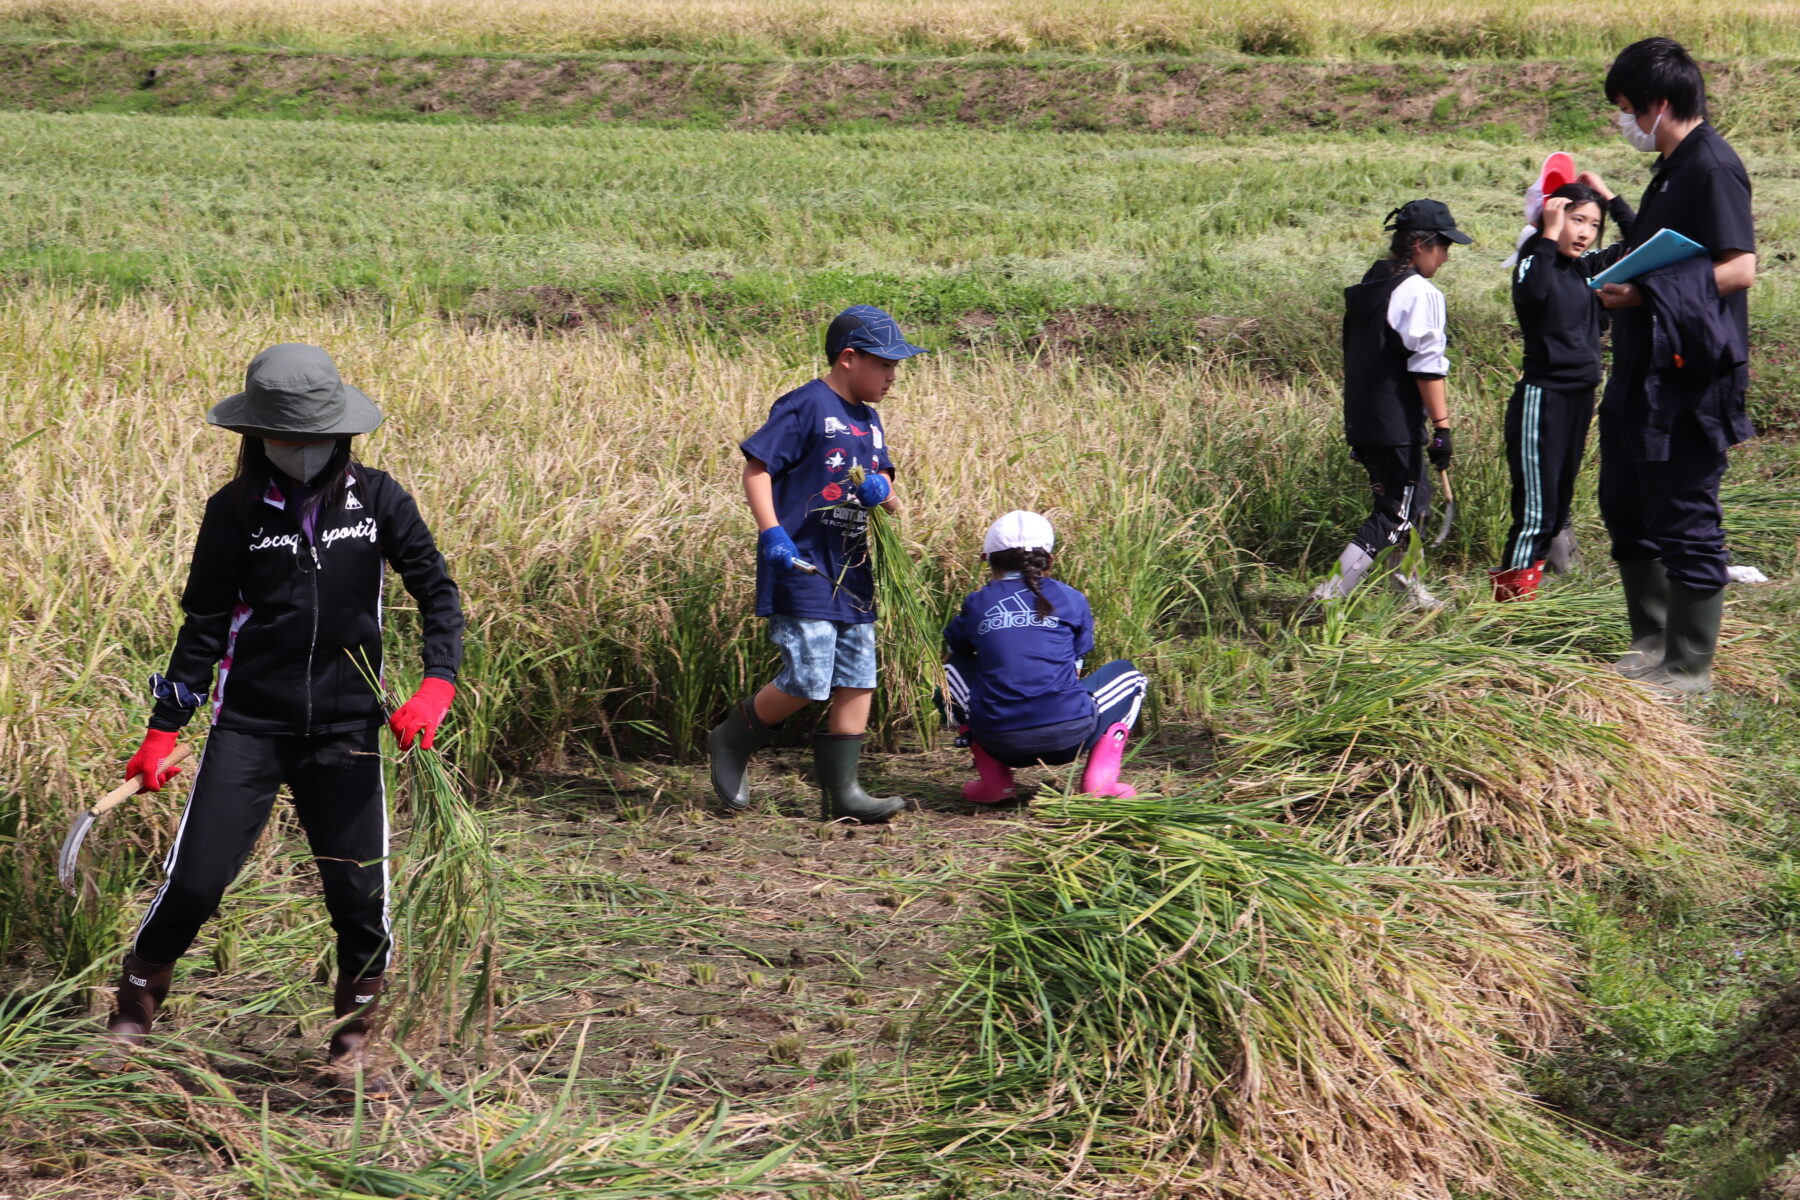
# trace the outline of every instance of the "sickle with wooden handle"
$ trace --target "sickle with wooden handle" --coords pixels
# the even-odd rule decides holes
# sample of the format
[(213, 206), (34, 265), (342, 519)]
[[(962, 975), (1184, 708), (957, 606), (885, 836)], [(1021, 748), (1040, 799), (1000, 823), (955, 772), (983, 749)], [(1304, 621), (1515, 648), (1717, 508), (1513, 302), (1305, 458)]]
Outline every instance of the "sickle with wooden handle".
[[(80, 894), (76, 885), (80, 849), (88, 832), (99, 818), (139, 792), (143, 789), (144, 778), (141, 773), (120, 785), (78, 816), (69, 829), (58, 856), (57, 871), (59, 881), (72, 896)], [(191, 756), (191, 747), (181, 744), (162, 762), (165, 769), (180, 764)]]

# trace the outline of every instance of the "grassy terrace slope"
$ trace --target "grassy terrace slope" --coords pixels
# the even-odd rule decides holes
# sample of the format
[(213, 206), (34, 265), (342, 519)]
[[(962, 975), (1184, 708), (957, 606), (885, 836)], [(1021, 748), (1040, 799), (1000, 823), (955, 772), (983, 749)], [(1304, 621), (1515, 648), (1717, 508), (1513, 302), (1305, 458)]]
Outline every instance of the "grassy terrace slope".
[[(816, 322), (845, 304), (876, 295), (941, 345), (1080, 352), (1110, 360), (1233, 361), (1271, 375), (1319, 377), (1332, 370), (1339, 287), (1381, 249), (1380, 214), (1421, 192), (1443, 197), (1481, 240), (1445, 273), (1463, 361), (1495, 395), (1516, 357), (1500, 262), (1517, 228), (1517, 190), (1543, 149), (1456, 137), (1410, 140), (1389, 150), (1356, 136), (1203, 141), (1137, 136), (929, 130), (811, 135), (620, 129), (413, 128), (370, 124), (233, 122), (0, 114), (8, 156), (0, 165), (0, 271), (12, 277), (208, 296), (219, 302), (366, 299), (406, 311), (568, 326), (596, 322), (657, 332), (672, 322), (730, 333), (771, 330), (799, 357), (809, 352)], [(1770, 275), (1757, 291), (1758, 399), (1768, 421), (1785, 422), (1800, 324), (1791, 278), (1781, 267), (1796, 239), (1800, 185), (1778, 143), (1747, 142)], [(1613, 140), (1577, 149), (1629, 196), (1639, 190), (1643, 162)]]
[(1559, 3), (1548, 0), (1404, 0), (1296, 0), (1276, 6), (1245, 0), (730, 0), (393, 0), (321, 0), (303, 5), (267, 0), (0, 0), (0, 23), (35, 35), (264, 44), (310, 49), (492, 50), (530, 53), (667, 51), (730, 55), (966, 54), (1031, 52), (1393, 56), (1428, 55), (1464, 58), (1598, 57), (1651, 29), (1675, 36), (1703, 54), (1732, 57), (1800, 52), (1797, 6), (1789, 0)]

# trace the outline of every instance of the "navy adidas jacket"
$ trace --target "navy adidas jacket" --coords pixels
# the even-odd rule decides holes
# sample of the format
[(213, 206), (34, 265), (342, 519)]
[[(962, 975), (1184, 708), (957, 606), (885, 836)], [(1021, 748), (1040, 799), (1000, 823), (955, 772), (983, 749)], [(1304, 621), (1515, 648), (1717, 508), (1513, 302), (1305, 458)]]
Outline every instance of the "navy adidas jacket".
[[(250, 503), (230, 484), (208, 499), (181, 603), (185, 615), (165, 677), (204, 697), (218, 668), (211, 698), (215, 725), (249, 733), (305, 735), (349, 732), (381, 724), (386, 714), (358, 664), (379, 675), (382, 662), (382, 601), (385, 570), (392, 565), (418, 604), (423, 630), (424, 675), (453, 681), (461, 661), (464, 621), (458, 588), (411, 496), (387, 474), (355, 463), (348, 469), (342, 502), (320, 510), (306, 529), (275, 484)], [(171, 698), (157, 700), (149, 725), (162, 730), (180, 729), (192, 714)]]
[(974, 659), (968, 704), (971, 730), (1002, 732), (1094, 719), (1095, 702), (1080, 683), (1079, 664), (1094, 649), (1093, 620), (1087, 598), (1078, 590), (1047, 576), (1039, 584), (1053, 611), (1049, 616), (1037, 615), (1034, 596), (1019, 576), (996, 579), (968, 597), (943, 634), (951, 653)]

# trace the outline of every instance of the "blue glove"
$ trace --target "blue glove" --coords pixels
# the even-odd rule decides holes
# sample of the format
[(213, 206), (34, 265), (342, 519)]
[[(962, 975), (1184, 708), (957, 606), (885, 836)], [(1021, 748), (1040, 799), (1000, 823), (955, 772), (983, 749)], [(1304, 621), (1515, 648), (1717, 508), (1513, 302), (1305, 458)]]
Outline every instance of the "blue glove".
[(759, 557), (776, 569), (803, 570), (798, 564), (802, 561), (799, 557), (797, 548), (790, 536), (782, 526), (778, 525), (763, 531), (759, 536)]
[(871, 472), (865, 478), (863, 482), (855, 488), (854, 494), (859, 504), (866, 509), (878, 506), (889, 498), (892, 493), (891, 483), (885, 475), (878, 472)]

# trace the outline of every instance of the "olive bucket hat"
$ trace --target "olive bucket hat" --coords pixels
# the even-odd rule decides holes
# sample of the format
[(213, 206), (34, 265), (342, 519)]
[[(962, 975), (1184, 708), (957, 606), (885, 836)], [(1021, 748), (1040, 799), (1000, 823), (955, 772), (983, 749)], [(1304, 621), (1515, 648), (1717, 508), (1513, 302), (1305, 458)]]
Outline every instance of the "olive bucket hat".
[(329, 354), (315, 346), (289, 343), (276, 345), (254, 356), (247, 370), (244, 390), (219, 402), (207, 413), (206, 422), (250, 436), (300, 440), (348, 436), (372, 432), (383, 422), (383, 414), (365, 393), (343, 382)]

